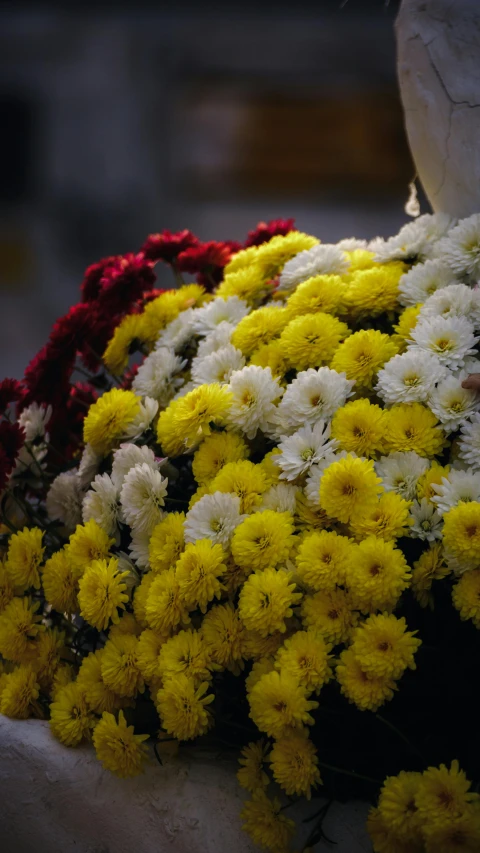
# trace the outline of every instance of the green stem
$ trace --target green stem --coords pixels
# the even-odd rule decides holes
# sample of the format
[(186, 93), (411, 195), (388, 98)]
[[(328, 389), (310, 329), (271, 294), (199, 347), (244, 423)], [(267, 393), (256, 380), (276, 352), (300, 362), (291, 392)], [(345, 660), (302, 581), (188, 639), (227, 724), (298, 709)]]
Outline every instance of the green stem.
[(318, 761), (319, 766), (323, 767), (332, 771), (340, 774), (349, 776), (354, 778), (358, 780), (362, 780), (375, 785), (379, 786), (383, 783), (366, 775), (360, 774), (355, 771), (351, 771), (326, 763), (327, 762)]
[(414, 745), (402, 731), (401, 731), (392, 723), (376, 712), (375, 717), (398, 736), (410, 749), (411, 751), (419, 756), (426, 765), (427, 763), (423, 754), (419, 748)]

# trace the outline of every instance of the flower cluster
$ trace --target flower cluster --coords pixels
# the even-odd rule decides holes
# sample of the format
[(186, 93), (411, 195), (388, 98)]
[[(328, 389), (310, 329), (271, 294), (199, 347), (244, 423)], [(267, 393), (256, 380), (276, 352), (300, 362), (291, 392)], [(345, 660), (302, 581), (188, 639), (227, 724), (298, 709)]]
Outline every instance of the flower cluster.
[[(480, 323), (480, 214), (456, 224), (445, 216), (426, 215), (405, 226), (395, 238), (329, 244), (294, 229), (291, 219), (259, 224), (244, 243), (202, 243), (189, 231), (151, 235), (139, 253), (105, 260), (86, 270), (81, 301), (58, 325), (20, 384), (6, 379), (0, 387), (2, 558), (0, 576), (0, 712), (17, 718), (48, 717), (53, 734), (68, 747), (90, 738), (103, 767), (123, 777), (139, 773), (148, 757), (147, 735), (184, 741), (226, 733), (242, 748), (238, 780), (251, 796), (241, 816), (253, 840), (273, 853), (288, 851), (295, 824), (283, 812), (280, 795), (311, 798), (333, 770), (323, 732), (331, 714), (351, 720), (384, 720), (377, 712), (427, 677), (445, 677), (421, 651), (449, 638), (429, 620), (448, 618), (456, 630), (480, 628), (480, 393), (468, 376), (477, 372)], [(478, 810), (455, 761), (450, 771), (443, 767), (387, 778), (368, 828), (378, 852), (474, 850), (479, 841)], [(166, 292), (153, 290), (157, 262), (170, 265), (177, 287)], [(156, 722), (145, 735), (145, 704)], [(88, 382), (75, 382), (77, 368), (90, 371)], [(353, 748), (345, 761), (355, 764)]]

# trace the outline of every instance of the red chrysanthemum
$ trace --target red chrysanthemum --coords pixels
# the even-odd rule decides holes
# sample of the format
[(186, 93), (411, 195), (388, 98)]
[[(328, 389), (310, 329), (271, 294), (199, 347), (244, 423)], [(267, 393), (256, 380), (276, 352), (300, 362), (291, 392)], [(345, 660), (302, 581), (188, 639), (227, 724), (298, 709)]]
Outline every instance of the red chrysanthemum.
[(144, 292), (152, 289), (156, 278), (153, 268), (153, 262), (146, 260), (143, 254), (128, 253), (115, 259), (112, 264), (106, 267), (100, 281), (100, 288), (96, 301), (97, 307), (112, 314), (126, 312), (136, 301), (142, 297)]
[(120, 256), (109, 256), (89, 266), (85, 272), (83, 281), (80, 288), (83, 302), (89, 302), (95, 300), (100, 292), (101, 280), (107, 267), (111, 267)]
[(257, 227), (248, 233), (248, 237), (244, 244), (245, 249), (251, 246), (257, 246), (268, 241), (275, 236), (279, 235), (284, 236), (293, 230), (295, 220), (293, 219), (278, 219), (272, 220), (267, 223), (263, 222), (258, 223)]
[(24, 391), (22, 383), (15, 379), (7, 378), (0, 382), (0, 415), (2, 415), (7, 409), (10, 404), (17, 402), (22, 398)]
[(216, 268), (223, 268), (229, 261), (233, 253), (239, 250), (240, 245), (231, 241), (210, 241), (201, 244), (196, 247), (188, 249), (178, 256), (178, 269), (184, 272), (194, 273), (203, 273), (212, 271)]
[(190, 231), (186, 229), (175, 233), (165, 230), (160, 233), (150, 235), (142, 246), (141, 251), (146, 259), (155, 262), (161, 260), (170, 264), (177, 258), (179, 254), (189, 249), (200, 246), (200, 240)]

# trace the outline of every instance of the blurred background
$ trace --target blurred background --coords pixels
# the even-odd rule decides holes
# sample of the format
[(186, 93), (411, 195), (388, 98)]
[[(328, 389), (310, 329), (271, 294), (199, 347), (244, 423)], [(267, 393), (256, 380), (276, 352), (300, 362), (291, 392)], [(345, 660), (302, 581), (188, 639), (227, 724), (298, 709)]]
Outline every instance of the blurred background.
[(330, 242), (348, 236), (369, 237), (394, 233), (405, 220), (404, 206), (414, 172), (407, 147), (395, 75), (394, 19), (399, 4), (391, 0), (326, 0), (285, 2), (171, 2), (29, 2), (0, 3), (0, 296), (1, 302), (0, 375), (21, 376), (27, 363), (46, 339), (52, 322), (77, 300), (84, 267), (104, 256), (137, 249), (151, 231), (190, 228), (202, 239), (243, 239), (259, 220), (294, 216), (297, 227)]

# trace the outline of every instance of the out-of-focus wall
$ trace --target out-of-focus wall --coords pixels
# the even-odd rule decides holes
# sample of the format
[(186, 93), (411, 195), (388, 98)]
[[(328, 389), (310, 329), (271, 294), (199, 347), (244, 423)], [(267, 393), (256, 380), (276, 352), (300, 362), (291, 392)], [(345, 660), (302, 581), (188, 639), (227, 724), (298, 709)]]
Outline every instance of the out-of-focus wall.
[(203, 239), (242, 238), (260, 219), (295, 216), (298, 227), (329, 241), (348, 236), (368, 237), (395, 232), (405, 217), (403, 206), (413, 172), (406, 146), (396, 86), (393, 29), (396, 4), (363, 0), (287, 4), (177, 4), (157, 7), (139, 1), (98, 5), (75, 3), (17, 4), (2, 12), (0, 32), (0, 294), (1, 304), (0, 375), (19, 375), (46, 337), (53, 320), (75, 302), (84, 267), (102, 256), (137, 249), (148, 232), (189, 227)]

